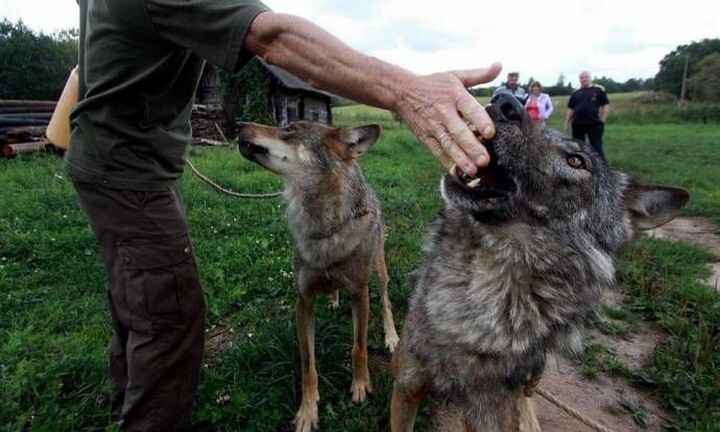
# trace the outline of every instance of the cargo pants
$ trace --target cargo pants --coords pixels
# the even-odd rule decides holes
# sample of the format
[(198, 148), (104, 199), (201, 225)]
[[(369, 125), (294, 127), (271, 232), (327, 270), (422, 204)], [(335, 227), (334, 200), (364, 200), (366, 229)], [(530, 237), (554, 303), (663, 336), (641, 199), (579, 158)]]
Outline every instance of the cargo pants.
[(112, 337), (110, 347), (110, 373), (115, 385), (112, 416), (123, 431), (175, 431), (187, 426), (198, 385), (204, 343), (205, 301), (189, 237), (185, 210), (176, 186), (160, 192), (132, 191), (111, 189), (75, 181), (74, 186), (81, 204), (88, 216), (107, 271), (109, 304), (112, 322)]

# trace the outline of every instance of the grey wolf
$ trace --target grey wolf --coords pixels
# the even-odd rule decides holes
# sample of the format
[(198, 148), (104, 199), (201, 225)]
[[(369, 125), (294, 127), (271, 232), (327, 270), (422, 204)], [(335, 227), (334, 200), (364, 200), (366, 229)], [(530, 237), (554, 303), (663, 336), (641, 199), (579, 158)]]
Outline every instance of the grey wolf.
[(529, 397), (540, 379), (548, 352), (572, 352), (580, 347), (583, 323), (599, 308), (601, 292), (614, 284), (614, 256), (620, 246), (641, 231), (656, 227), (674, 218), (688, 201), (688, 193), (680, 188), (643, 184), (624, 174), (612, 170), (588, 144), (566, 138), (553, 131), (533, 125), (524, 108), (510, 95), (501, 95), (486, 109), (496, 125), (496, 136), (486, 143), (493, 162), (472, 178), (455, 169), (443, 176), (440, 186), (445, 205), (430, 226), (424, 247), (424, 256), (416, 272), (416, 285), (411, 297), (399, 345), (392, 359), (395, 377), (391, 409), (391, 425), (394, 432), (411, 431), (419, 403), (428, 395), (461, 411), (465, 430), (478, 432), (539, 431)]
[(308, 122), (297, 122), (284, 129), (245, 123), (239, 125), (238, 146), (242, 155), (282, 177), (288, 202), (288, 225), (295, 242), (293, 266), (297, 293), (296, 323), (301, 355), (302, 385), (302, 401), (294, 421), (297, 432), (318, 428), (317, 404), (319, 397), (314, 351), (314, 304), (318, 293), (329, 293), (335, 301), (339, 289), (344, 290), (351, 299), (354, 332), (354, 342), (352, 352), (352, 402), (361, 403), (372, 389), (368, 367), (367, 338), (369, 307), (368, 283), (372, 273), (376, 273), (380, 291), (386, 345), (392, 352), (398, 342), (387, 290), (388, 279), (384, 253), (384, 224), (379, 200), (365, 179), (356, 160), (377, 141), (381, 129), (376, 125), (339, 129)]

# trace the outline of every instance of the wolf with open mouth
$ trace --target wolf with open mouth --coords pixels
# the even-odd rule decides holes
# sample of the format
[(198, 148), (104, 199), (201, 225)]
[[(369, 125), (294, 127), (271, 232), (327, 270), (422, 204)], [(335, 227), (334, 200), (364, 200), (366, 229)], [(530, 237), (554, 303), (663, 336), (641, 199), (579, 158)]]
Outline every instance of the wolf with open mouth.
[(486, 143), (493, 162), (472, 178), (454, 168), (442, 178), (441, 189), (445, 205), (432, 224), (425, 240), (423, 260), (416, 271), (416, 287), (411, 297), (400, 342), (393, 359), (395, 378), (391, 411), (392, 431), (411, 431), (418, 405), (429, 394), (462, 412), (465, 430), (486, 432), (539, 431), (529, 397), (544, 371), (546, 355), (551, 352), (573, 352), (581, 346), (581, 328), (599, 307), (601, 292), (614, 286), (614, 257), (620, 246), (641, 231), (660, 226), (678, 215), (690, 197), (686, 191), (673, 187), (643, 184), (611, 169), (587, 144), (563, 137), (554, 131), (533, 125), (522, 106), (509, 96), (501, 96), (486, 108), (498, 131), (494, 139)]

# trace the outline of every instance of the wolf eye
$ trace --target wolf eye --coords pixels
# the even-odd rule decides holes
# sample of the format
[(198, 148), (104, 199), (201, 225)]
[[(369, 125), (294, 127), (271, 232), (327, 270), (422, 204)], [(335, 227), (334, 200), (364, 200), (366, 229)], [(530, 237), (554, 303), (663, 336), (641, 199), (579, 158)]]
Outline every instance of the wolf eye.
[(567, 157), (567, 162), (570, 167), (577, 169), (585, 169), (586, 165), (584, 160), (581, 156), (577, 155), (571, 155)]

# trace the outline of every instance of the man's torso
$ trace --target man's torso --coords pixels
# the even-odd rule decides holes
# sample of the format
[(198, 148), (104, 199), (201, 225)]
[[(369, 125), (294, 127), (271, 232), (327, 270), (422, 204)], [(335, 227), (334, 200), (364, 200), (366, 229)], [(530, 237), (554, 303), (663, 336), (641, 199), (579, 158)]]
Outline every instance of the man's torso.
[(196, 88), (206, 59), (223, 68), (232, 71), (248, 59), (240, 53), (242, 40), (253, 18), (266, 9), (261, 3), (250, 0), (219, 0), (211, 2), (180, 2), (176, 0), (80, 0), (80, 39), (79, 44), (80, 100), (71, 116), (72, 138), (64, 166), (74, 179), (115, 188), (139, 190), (164, 190), (180, 176), (183, 170), (186, 147), (191, 137), (189, 119)]

